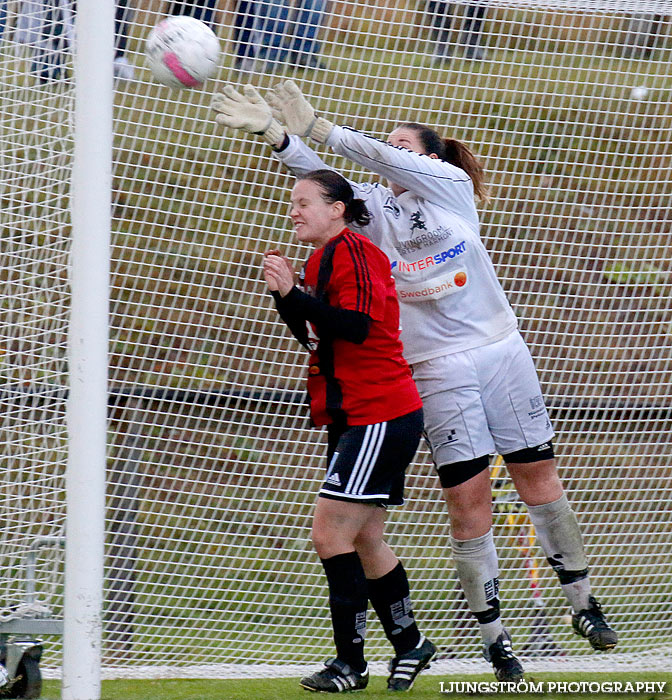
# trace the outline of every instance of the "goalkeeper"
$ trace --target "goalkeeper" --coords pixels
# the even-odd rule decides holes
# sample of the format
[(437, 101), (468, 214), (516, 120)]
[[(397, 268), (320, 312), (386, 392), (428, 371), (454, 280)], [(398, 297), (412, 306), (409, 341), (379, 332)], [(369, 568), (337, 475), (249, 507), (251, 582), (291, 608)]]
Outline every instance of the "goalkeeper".
[(478, 620), (486, 659), (491, 662), (497, 679), (514, 682), (524, 674), (500, 617), (498, 589), (498, 561), (493, 539), (489, 456), (496, 452), (502, 455), (520, 497), (526, 504), (540, 544), (572, 608), (572, 628), (598, 651), (614, 648), (617, 640), (592, 592), (580, 529), (557, 474), (552, 441), (554, 436), (531, 355), (518, 330), (517, 320), (496, 277), (495, 270), (479, 235), (479, 220), (473, 197), (487, 198), (483, 169), (467, 146), (454, 138), (444, 139), (428, 127), (409, 122), (394, 129), (385, 142), (319, 117), (295, 84), (288, 80), (271, 92), (268, 105), (251, 86), (242, 95), (229, 86), (213, 102), (219, 124), (259, 134), (272, 146), (277, 158), (295, 175), (327, 166), (301, 138), (328, 145), (333, 151), (387, 179), (387, 184), (350, 183), (373, 215), (369, 224), (354, 229), (363, 233), (389, 256), (400, 300), (403, 347), (424, 404), (425, 429), (448, 508), (453, 559), (469, 608)]
[(324, 169), (301, 176), (293, 189), (290, 214), (298, 240), (316, 247), (303, 268), (298, 288), (290, 262), (276, 251), (266, 253), (263, 272), (280, 314), (296, 338), (310, 351), (308, 378), (311, 417), (315, 425), (328, 427), (327, 474), (319, 492), (313, 520), (313, 543), (326, 572), (337, 657), (325, 663), (325, 668), (301, 680), (301, 685), (311, 691), (342, 692), (364, 689), (368, 682), (368, 671), (363, 652), (368, 600), (372, 603), (397, 654), (390, 665), (389, 690), (409, 690), (419, 672), (426, 667), (437, 649), (418, 630), (411, 607), (409, 586), (404, 567), (383, 539), (386, 506), (403, 503), (404, 472), (416, 452), (423, 426), (422, 405), (399, 341), (399, 305), (386, 256), (365, 237), (350, 230), (348, 224), (364, 226), (371, 220), (363, 200), (356, 198), (349, 182), (333, 170)]

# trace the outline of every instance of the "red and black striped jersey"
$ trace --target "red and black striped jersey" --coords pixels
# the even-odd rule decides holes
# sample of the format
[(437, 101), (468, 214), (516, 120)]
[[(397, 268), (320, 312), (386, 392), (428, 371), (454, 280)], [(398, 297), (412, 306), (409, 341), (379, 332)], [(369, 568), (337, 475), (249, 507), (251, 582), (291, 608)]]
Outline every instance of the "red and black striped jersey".
[(422, 404), (407, 364), (403, 357), (399, 323), (399, 306), (389, 260), (385, 254), (365, 237), (346, 228), (341, 233), (311, 255), (304, 266), (301, 277), (304, 291), (331, 306), (365, 314), (370, 320), (369, 330), (363, 342), (353, 342), (331, 331), (327, 324), (309, 323), (309, 335), (314, 342), (310, 344), (311, 353), (308, 377), (312, 421), (319, 426), (343, 419), (350, 425), (363, 425), (391, 420), (420, 408)]

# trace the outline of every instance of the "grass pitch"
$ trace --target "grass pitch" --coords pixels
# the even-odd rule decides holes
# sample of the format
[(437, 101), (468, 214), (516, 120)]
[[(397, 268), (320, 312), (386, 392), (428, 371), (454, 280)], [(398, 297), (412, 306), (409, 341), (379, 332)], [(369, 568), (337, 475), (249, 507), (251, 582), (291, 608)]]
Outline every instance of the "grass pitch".
[[(221, 680), (186, 679), (178, 680), (124, 680), (103, 682), (102, 700), (307, 700), (312, 697), (324, 697), (309, 693), (301, 688), (295, 678), (283, 679)], [(630, 700), (667, 700), (672, 697), (672, 673), (652, 672), (631, 673), (588, 673), (566, 674), (542, 673), (529, 675), (528, 680), (536, 684), (562, 681), (571, 682), (611, 683), (618, 681), (625, 683), (651, 682), (666, 683), (665, 691), (652, 693), (625, 693), (616, 697), (626, 697)], [(492, 682), (494, 677), (487, 675), (477, 675), (441, 676), (425, 675), (419, 677), (409, 695), (404, 695), (411, 700), (436, 700), (440, 698), (461, 697), (445, 692), (450, 681)], [(363, 700), (390, 700), (392, 694), (386, 690), (385, 677), (377, 676), (372, 678), (368, 688), (354, 696)], [(41, 700), (60, 700), (60, 689), (57, 681), (49, 681), (44, 683), (45, 689)], [(568, 699), (579, 695), (568, 693), (544, 693), (542, 697), (552, 700)], [(584, 696), (597, 700), (613, 698), (615, 694), (592, 692)], [(512, 698), (522, 696), (517, 693), (491, 693), (494, 697)], [(491, 694), (476, 694), (476, 697), (487, 697)]]

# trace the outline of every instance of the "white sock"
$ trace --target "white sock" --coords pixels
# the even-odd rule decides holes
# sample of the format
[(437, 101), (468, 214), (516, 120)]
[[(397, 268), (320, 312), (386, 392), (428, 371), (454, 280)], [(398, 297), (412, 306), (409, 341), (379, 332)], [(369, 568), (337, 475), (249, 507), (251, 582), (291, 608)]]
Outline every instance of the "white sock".
[(470, 610), (478, 620), (483, 641), (486, 647), (494, 643), (502, 632), (503, 628), (499, 614), (499, 575), (497, 554), (494, 545), (492, 530), (482, 536), (467, 540), (457, 540), (451, 536), (452, 553), (460, 583)]
[(504, 630), (501, 618), (498, 617), (495, 621), (484, 624), (479, 624), (480, 633), (485, 647), (488, 647), (495, 643)]
[(575, 613), (590, 607), (589, 599), (591, 594), (591, 586), (589, 578), (586, 577), (569, 584), (561, 584), (562, 591), (572, 607)]
[(528, 506), (529, 515), (534, 526), (539, 543), (549, 562), (559, 577), (562, 589), (575, 612), (588, 608), (591, 588), (588, 576), (588, 567), (578, 521), (564, 493), (560, 498), (547, 504)]

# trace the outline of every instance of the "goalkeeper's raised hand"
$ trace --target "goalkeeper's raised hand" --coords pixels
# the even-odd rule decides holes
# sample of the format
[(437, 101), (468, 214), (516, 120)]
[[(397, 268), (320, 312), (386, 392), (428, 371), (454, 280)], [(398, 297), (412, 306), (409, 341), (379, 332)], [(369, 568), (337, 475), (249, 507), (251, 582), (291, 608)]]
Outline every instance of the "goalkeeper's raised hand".
[(322, 117), (317, 116), (313, 107), (293, 81), (288, 80), (275, 87), (273, 91), (267, 95), (267, 100), (272, 108), (274, 117), (286, 125), (286, 129), (288, 133), (311, 138), (320, 143), (325, 143), (333, 127), (332, 123)]
[(229, 127), (260, 135), (271, 145), (276, 145), (282, 142), (285, 137), (285, 131), (281, 124), (274, 118), (272, 110), (253, 86), (249, 85), (245, 86), (242, 94), (231, 85), (226, 85), (221, 93), (216, 94), (212, 102), (212, 107), (217, 114), (216, 119), (218, 124)]

